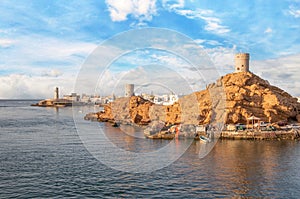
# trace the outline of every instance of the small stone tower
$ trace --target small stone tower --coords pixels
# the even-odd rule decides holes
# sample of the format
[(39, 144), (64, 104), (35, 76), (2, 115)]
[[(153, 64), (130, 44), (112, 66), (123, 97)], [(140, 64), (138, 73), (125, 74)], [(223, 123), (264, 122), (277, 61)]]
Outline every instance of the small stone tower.
[(250, 57), (249, 53), (237, 53), (235, 56), (235, 73), (242, 72), (249, 72), (249, 61)]
[(57, 86), (54, 91), (54, 98), (55, 100), (59, 99), (59, 89)]
[(126, 84), (125, 87), (125, 97), (129, 97), (134, 96), (134, 84)]

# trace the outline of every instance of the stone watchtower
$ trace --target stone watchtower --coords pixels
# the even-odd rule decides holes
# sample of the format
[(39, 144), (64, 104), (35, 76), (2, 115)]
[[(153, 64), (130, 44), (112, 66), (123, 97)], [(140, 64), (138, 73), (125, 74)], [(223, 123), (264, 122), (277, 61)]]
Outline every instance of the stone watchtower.
[(125, 87), (125, 97), (129, 97), (134, 96), (134, 84), (126, 84)]
[(250, 57), (249, 53), (237, 53), (235, 56), (235, 73), (242, 72), (249, 72), (249, 61)]

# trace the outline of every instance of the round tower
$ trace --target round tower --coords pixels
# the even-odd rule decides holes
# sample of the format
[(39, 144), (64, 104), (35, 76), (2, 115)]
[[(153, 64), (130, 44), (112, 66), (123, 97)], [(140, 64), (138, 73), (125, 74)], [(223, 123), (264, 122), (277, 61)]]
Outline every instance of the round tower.
[(250, 57), (249, 53), (237, 53), (235, 56), (235, 73), (242, 72), (249, 72), (249, 61)]
[(125, 97), (129, 97), (134, 96), (134, 84), (126, 84), (125, 87)]
[(59, 99), (59, 89), (57, 86), (54, 91), (54, 98), (55, 100)]

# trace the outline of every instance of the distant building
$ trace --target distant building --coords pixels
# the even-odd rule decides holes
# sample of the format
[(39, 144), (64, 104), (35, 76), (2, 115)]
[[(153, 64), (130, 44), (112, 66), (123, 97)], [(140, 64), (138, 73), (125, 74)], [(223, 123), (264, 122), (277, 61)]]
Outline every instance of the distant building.
[[(116, 98), (117, 97), (113, 94), (112, 96), (102, 96), (102, 97), (99, 95), (90, 95), (82, 94), (81, 100), (80, 98), (79, 101), (86, 104), (106, 104), (110, 102), (113, 102)], [(68, 99), (71, 99), (71, 97), (68, 97)]]
[(249, 66), (250, 54), (248, 53), (237, 53), (235, 56), (235, 73), (242, 72), (249, 72)]
[(145, 99), (153, 102), (154, 101), (154, 97), (156, 97), (152, 94), (149, 94), (143, 93), (142, 92), (141, 97)]
[(71, 95), (65, 95), (64, 94), (63, 99), (69, 100), (75, 102), (79, 102), (80, 100), (80, 95), (78, 95), (75, 93), (71, 93)]
[(177, 95), (173, 94), (168, 94), (170, 95), (165, 95), (159, 96), (155, 95), (153, 98), (153, 100), (149, 100), (156, 104), (169, 105), (171, 105), (178, 101), (179, 97)]
[(83, 94), (82, 95), (82, 96), (80, 100), (81, 102), (86, 103), (91, 103), (91, 99), (89, 95)]
[(158, 96), (154, 96), (153, 103), (158, 104), (162, 104), (162, 99)]
[(90, 97), (90, 102), (94, 103), (95, 104), (103, 104), (104, 102), (103, 101), (103, 97), (102, 97), (99, 95), (94, 95)]
[(134, 96), (134, 84), (126, 84), (125, 87), (125, 97), (129, 97)]

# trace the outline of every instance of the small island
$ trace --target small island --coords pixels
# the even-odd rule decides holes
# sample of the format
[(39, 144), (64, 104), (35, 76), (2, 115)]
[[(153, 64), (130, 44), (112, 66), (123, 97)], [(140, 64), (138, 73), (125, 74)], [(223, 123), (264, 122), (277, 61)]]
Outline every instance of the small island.
[(104, 106), (104, 110), (96, 113), (90, 113), (85, 116), (85, 120), (92, 120), (102, 122), (111, 122), (115, 126), (121, 124), (145, 126), (145, 136), (154, 139), (172, 139), (175, 137), (185, 137), (199, 138), (199, 136), (207, 134), (207, 130), (211, 128), (210, 124), (214, 120), (219, 104), (213, 102), (213, 99), (220, 98), (220, 88), (223, 92), (223, 111), (225, 115), (223, 118), (220, 137), (224, 139), (275, 139), (279, 140), (284, 139), (300, 139), (300, 130), (296, 123), (300, 121), (300, 104), (297, 99), (278, 87), (272, 85), (267, 81), (249, 71), (249, 61), (250, 57), (249, 53), (239, 53), (235, 55), (235, 71), (220, 78), (214, 83), (207, 85), (206, 89), (181, 97), (177, 101), (170, 105), (159, 105), (147, 100), (140, 96), (134, 96), (133, 91), (131, 96), (122, 97)]

